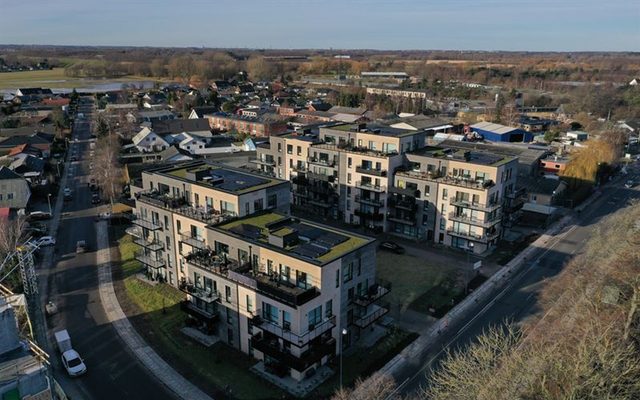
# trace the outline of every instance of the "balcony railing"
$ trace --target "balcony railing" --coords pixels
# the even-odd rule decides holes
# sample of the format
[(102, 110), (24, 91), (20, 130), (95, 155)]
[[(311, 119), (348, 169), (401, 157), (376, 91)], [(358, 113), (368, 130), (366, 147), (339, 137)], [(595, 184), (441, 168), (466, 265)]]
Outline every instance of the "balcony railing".
[(463, 177), (461, 176), (455, 177), (451, 175), (448, 175), (441, 178), (440, 182), (456, 186), (464, 187), (474, 189), (487, 189), (496, 185), (492, 180), (476, 180), (470, 177)]
[(255, 280), (257, 290), (263, 294), (278, 301), (294, 307), (300, 306), (315, 298), (321, 294), (316, 287), (302, 288), (298, 287), (291, 283), (284, 282), (268, 275), (263, 273), (254, 273), (252, 272), (246, 275), (248, 275)]
[(328, 186), (312, 185), (308, 185), (307, 188), (308, 191), (315, 193), (326, 195), (332, 194), (336, 194), (336, 190), (333, 188)]
[(326, 208), (330, 208), (336, 205), (336, 204), (333, 200), (327, 199), (309, 199), (308, 203), (319, 207)]
[(471, 202), (469, 200), (465, 199), (452, 198), (450, 201), (450, 205), (458, 206), (460, 207), (473, 209), (486, 212), (491, 212), (501, 207), (501, 203), (491, 203), (483, 204)]
[(156, 258), (157, 257), (147, 255), (143, 252), (136, 252), (135, 255), (135, 259), (139, 261), (143, 264), (155, 269), (164, 268), (165, 264), (164, 260)]
[(359, 316), (354, 317), (354, 324), (360, 328), (363, 329), (369, 326), (388, 313), (390, 309), (389, 303), (379, 304), (373, 304), (369, 306), (367, 312), (365, 312)]
[(155, 252), (160, 251), (164, 249), (164, 243), (156, 239), (149, 240), (149, 238), (145, 239), (146, 238), (137, 238), (132, 241), (136, 244), (149, 250), (150, 251)]
[(332, 175), (323, 174), (319, 173), (311, 172), (306, 173), (308, 179), (313, 180), (318, 180), (327, 182), (331, 182), (331, 183), (335, 181), (335, 177)]
[(273, 337), (269, 338), (261, 332), (252, 337), (251, 345), (256, 350), (278, 361), (284, 365), (297, 371), (303, 372), (326, 356), (335, 354), (336, 348), (336, 340), (332, 338), (321, 342), (312, 344), (309, 349), (302, 353), (299, 357), (294, 355), (286, 348), (280, 345), (278, 339)]
[(413, 218), (408, 216), (402, 217), (392, 215), (388, 215), (386, 220), (390, 221), (400, 223), (407, 225), (414, 226), (416, 225), (416, 219), (414, 216)]
[(386, 186), (384, 186), (376, 185), (370, 182), (358, 181), (356, 183), (356, 187), (360, 189), (365, 190), (379, 192), (385, 192), (386, 190)]
[(163, 227), (160, 222), (161, 221), (153, 220), (143, 217), (141, 214), (137, 213), (131, 216), (132, 223), (143, 228), (154, 231), (155, 230), (162, 230)]
[(212, 289), (204, 288), (199, 287), (192, 282), (184, 280), (180, 282), (179, 289), (184, 292), (205, 302), (210, 303), (214, 302), (220, 299), (220, 293), (217, 291)]
[(467, 231), (463, 231), (455, 229), (451, 227), (447, 229), (447, 233), (452, 236), (462, 237), (469, 240), (478, 242), (487, 243), (499, 236), (498, 232), (487, 233), (480, 235)]
[(199, 206), (195, 207), (191, 205), (182, 197), (173, 197), (164, 192), (155, 191), (137, 192), (136, 199), (145, 203), (177, 213), (186, 217), (200, 221), (209, 224), (216, 224), (238, 216), (237, 213), (230, 211), (219, 211), (212, 208), (207, 208)]
[(316, 325), (312, 325), (308, 326), (308, 330), (304, 333), (298, 334), (282, 327), (276, 323), (267, 320), (263, 318), (254, 318), (253, 323), (261, 329), (281, 338), (289, 342), (298, 347), (301, 347), (307, 344), (311, 341), (319, 337), (324, 333), (333, 329), (336, 325), (336, 316), (328, 317), (322, 322)]
[(410, 197), (407, 199), (399, 199), (394, 197), (390, 197), (392, 198), (389, 198), (388, 203), (389, 207), (393, 207), (410, 211), (414, 211), (414, 213), (417, 209), (417, 205), (415, 199), (416, 198)]
[(335, 165), (335, 161), (333, 160), (323, 159), (315, 157), (308, 157), (307, 160), (308, 163), (330, 167), (334, 167)]
[(380, 280), (373, 285), (372, 285), (366, 293), (360, 295), (356, 295), (353, 301), (357, 306), (366, 307), (383, 297), (390, 292), (391, 288), (391, 282)]
[(305, 172), (307, 169), (307, 167), (303, 165), (294, 165), (290, 168), (294, 171), (299, 172)]
[(195, 304), (188, 300), (183, 300), (180, 304), (180, 308), (186, 313), (195, 317), (199, 319), (203, 319), (209, 322), (213, 322), (213, 321), (217, 320), (219, 315), (217, 311), (208, 311), (199, 307)]
[(258, 158), (250, 160), (250, 162), (257, 164), (271, 166), (275, 166), (276, 164), (274, 159), (263, 159)]
[(387, 171), (385, 170), (368, 168), (361, 166), (357, 166), (356, 168), (356, 172), (364, 174), (372, 175), (382, 177), (386, 177), (387, 175)]
[(412, 197), (419, 197), (420, 195), (420, 191), (416, 188), (402, 188), (394, 186), (389, 187), (389, 192), (399, 194)]
[(365, 197), (360, 195), (356, 195), (355, 200), (356, 202), (373, 206), (378, 207), (384, 207), (385, 203), (383, 199), (377, 199)]
[(195, 237), (189, 232), (185, 232), (187, 233), (180, 233), (180, 237), (181, 237), (180, 241), (194, 248), (201, 249), (206, 249), (207, 247), (203, 237)]
[(354, 214), (362, 218), (369, 219), (375, 221), (381, 221), (384, 219), (384, 215), (381, 213), (377, 212), (365, 211), (357, 209), (354, 212)]
[(495, 225), (501, 221), (501, 217), (499, 216), (487, 219), (487, 220), (471, 217), (466, 214), (457, 214), (456, 212), (452, 212), (448, 214), (450, 220), (455, 221), (466, 223), (471, 225), (484, 227), (488, 228)]

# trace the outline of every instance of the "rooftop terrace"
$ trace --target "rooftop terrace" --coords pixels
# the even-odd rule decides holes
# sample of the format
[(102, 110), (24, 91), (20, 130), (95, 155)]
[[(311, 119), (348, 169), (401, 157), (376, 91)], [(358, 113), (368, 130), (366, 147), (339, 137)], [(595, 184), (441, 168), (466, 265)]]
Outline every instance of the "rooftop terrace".
[(229, 222), (218, 225), (215, 228), (282, 252), (309, 262), (324, 264), (341, 257), (373, 241), (369, 238), (315, 224), (273, 212), (268, 212), (262, 214), (249, 216)]
[(455, 161), (467, 162), (472, 164), (497, 167), (516, 159), (516, 157), (504, 155), (486, 151), (478, 151), (463, 149), (443, 147), (435, 147), (427, 146), (427, 147), (411, 152), (410, 155), (414, 155), (437, 158), (443, 158)]
[(420, 132), (412, 130), (396, 128), (380, 124), (340, 124), (336, 125), (320, 128), (322, 129), (343, 131), (344, 132), (350, 132), (366, 134), (372, 134), (389, 137), (400, 137), (414, 135)]
[(195, 163), (149, 171), (151, 173), (160, 174), (180, 179), (192, 183), (222, 191), (239, 195), (285, 183), (283, 181), (261, 175), (214, 164), (209, 164), (201, 161)]

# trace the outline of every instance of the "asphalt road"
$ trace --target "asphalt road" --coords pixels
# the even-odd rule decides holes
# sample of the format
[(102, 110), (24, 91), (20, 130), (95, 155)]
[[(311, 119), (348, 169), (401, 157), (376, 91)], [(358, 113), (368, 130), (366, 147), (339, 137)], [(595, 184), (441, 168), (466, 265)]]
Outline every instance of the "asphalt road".
[[(72, 191), (72, 200), (65, 203), (57, 236), (55, 271), (50, 282), (51, 296), (58, 306), (60, 312), (49, 320), (49, 327), (52, 332), (61, 329), (68, 329), (74, 347), (84, 359), (88, 369), (87, 375), (69, 380), (56, 361), (56, 376), (74, 400), (79, 396), (88, 399), (173, 399), (162, 384), (148, 373), (127, 350), (113, 327), (106, 319), (99, 296), (96, 263), (96, 234), (93, 215), (86, 210), (91, 209), (97, 211), (91, 203), (91, 194), (88, 186), (90, 154), (89, 143), (84, 140), (90, 139), (89, 122), (91, 106), (80, 106), (79, 112), (84, 113), (86, 119), (76, 123), (75, 135), (80, 141), (71, 143), (71, 153), (76, 153), (80, 160), (72, 162), (68, 171), (68, 186)], [(89, 246), (89, 252), (76, 254), (76, 242), (84, 239)]]
[(447, 349), (454, 350), (468, 345), (488, 327), (502, 324), (508, 320), (518, 323), (538, 312), (538, 297), (546, 279), (557, 275), (572, 256), (581, 252), (590, 235), (594, 225), (607, 215), (625, 207), (631, 199), (640, 199), (640, 187), (629, 189), (623, 187), (624, 180), (632, 178), (638, 183), (640, 176), (637, 163), (636, 168), (626, 177), (619, 179), (617, 183), (605, 186), (601, 195), (597, 200), (578, 215), (578, 224), (567, 227), (553, 239), (557, 240), (549, 247), (539, 251), (528, 261), (528, 265), (520, 274), (513, 278), (512, 282), (491, 300), (484, 304), (479, 304), (466, 320), (451, 328), (450, 333), (434, 344), (421, 360), (420, 365), (404, 369), (399, 376), (395, 377), (400, 386), (399, 392), (406, 395), (417, 394), (428, 385), (430, 372), (435, 369), (446, 353)]

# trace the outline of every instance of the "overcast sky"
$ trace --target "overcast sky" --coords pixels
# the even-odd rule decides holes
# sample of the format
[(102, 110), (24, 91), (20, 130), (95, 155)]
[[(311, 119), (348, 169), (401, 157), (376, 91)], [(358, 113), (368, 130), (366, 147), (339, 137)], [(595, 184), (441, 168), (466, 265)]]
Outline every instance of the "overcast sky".
[(147, 0), (0, 0), (0, 44), (110, 45), (208, 47), (289, 48), (327, 48), (505, 50), (560, 51), (640, 51), (640, 0), (383, 0)]

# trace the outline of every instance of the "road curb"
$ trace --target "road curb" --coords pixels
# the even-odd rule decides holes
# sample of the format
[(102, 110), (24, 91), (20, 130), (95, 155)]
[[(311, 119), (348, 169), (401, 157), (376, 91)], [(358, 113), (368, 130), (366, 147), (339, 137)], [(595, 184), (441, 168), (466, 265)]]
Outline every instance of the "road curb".
[(112, 280), (112, 272), (110, 254), (111, 250), (109, 240), (107, 221), (101, 221), (96, 224), (96, 231), (98, 248), (97, 257), (99, 289), (101, 302), (107, 318), (112, 324), (120, 337), (131, 352), (146, 369), (178, 398), (186, 400), (214, 400), (187, 380), (162, 359), (144, 340), (137, 332), (122, 310), (116, 296)]

